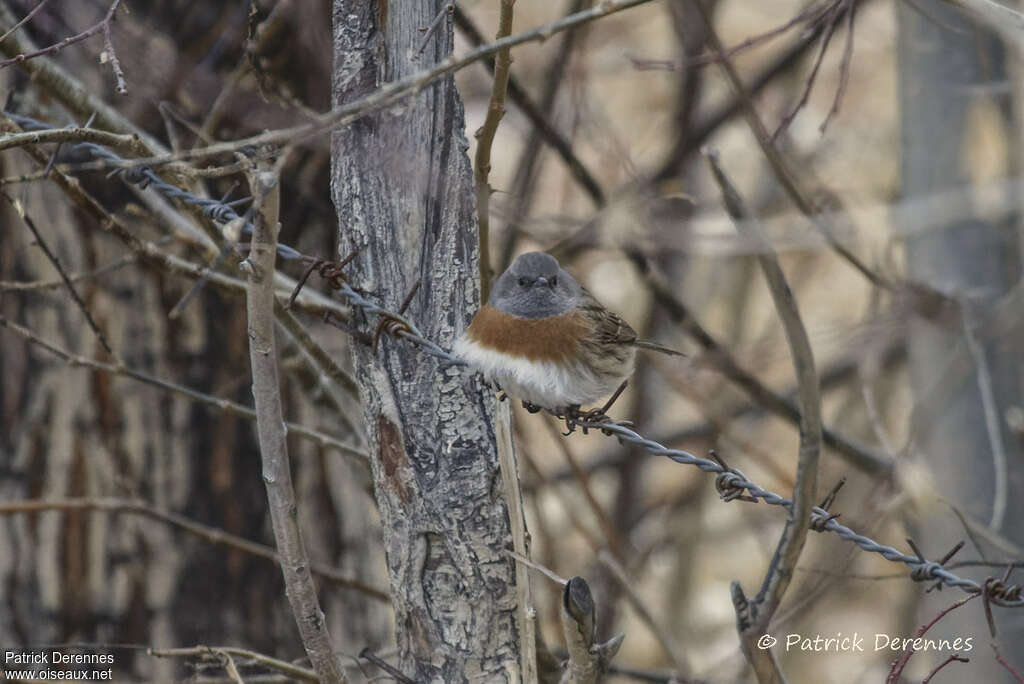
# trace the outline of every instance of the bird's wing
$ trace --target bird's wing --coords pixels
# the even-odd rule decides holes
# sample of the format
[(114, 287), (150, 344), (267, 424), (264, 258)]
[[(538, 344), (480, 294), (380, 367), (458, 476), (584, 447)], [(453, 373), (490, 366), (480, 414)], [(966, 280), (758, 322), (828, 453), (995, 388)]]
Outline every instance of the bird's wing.
[(581, 288), (583, 295), (580, 307), (588, 316), (597, 322), (593, 335), (594, 341), (600, 344), (623, 344), (671, 355), (685, 357), (683, 353), (656, 343), (638, 339), (637, 333), (618, 315), (605, 308), (585, 289)]
[(587, 317), (596, 323), (592, 336), (596, 342), (603, 344), (623, 344), (632, 345), (637, 341), (637, 333), (630, 327), (628, 323), (617, 314), (607, 309), (601, 304), (585, 289), (581, 287), (582, 299), (580, 303), (580, 308)]

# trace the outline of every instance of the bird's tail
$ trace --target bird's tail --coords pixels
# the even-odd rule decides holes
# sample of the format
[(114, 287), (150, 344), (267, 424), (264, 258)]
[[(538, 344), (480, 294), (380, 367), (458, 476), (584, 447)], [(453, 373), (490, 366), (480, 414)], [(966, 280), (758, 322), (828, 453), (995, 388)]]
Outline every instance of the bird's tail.
[(655, 351), (669, 355), (684, 357), (687, 355), (678, 351), (652, 342), (641, 340), (635, 340), (632, 344), (639, 348)]

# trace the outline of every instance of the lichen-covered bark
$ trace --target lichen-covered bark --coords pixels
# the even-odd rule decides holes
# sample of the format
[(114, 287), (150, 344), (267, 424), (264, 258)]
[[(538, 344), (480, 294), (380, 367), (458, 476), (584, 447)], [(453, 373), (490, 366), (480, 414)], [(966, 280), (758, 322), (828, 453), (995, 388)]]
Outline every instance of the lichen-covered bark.
[[(504, 550), (510, 542), (506, 505), (502, 498), (494, 435), (492, 398), (458, 369), (442, 369), (435, 360), (402, 343), (384, 339), (376, 356), (366, 349), (354, 351), (371, 446), (376, 493), (382, 520), (395, 610), (401, 669), (418, 682), (508, 681), (518, 659), (513, 565)], [(397, 308), (418, 279), (422, 283), (407, 312), (433, 340), (447, 346), (465, 326), (478, 300), (476, 223), (462, 104), (451, 77), (435, 83), (393, 109), (364, 118), (332, 135), (332, 192), (339, 219), (341, 251), (361, 250), (351, 269), (352, 283), (371, 292), (390, 308)], [(369, 4), (361, 0), (335, 0), (333, 15), (335, 70), (332, 96), (335, 106), (356, 98), (384, 83), (431, 66), (451, 52), (452, 26), (444, 24), (417, 53), (437, 9), (432, 3)]]

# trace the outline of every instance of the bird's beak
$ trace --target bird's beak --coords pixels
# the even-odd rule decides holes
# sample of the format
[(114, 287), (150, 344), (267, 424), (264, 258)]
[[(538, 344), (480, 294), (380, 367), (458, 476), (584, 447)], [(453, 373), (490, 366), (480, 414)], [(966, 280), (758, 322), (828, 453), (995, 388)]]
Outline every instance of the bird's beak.
[(536, 284), (544, 286), (548, 286), (548, 279), (542, 276), (541, 276), (536, 279)]

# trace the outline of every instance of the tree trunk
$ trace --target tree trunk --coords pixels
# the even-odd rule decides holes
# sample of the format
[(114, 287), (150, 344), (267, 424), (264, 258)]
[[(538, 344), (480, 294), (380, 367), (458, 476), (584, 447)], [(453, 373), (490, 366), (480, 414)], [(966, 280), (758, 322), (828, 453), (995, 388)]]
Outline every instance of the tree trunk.
[[(374, 483), (383, 526), (402, 671), (418, 682), (510, 681), (517, 678), (519, 648), (515, 620), (516, 600), (513, 562), (504, 550), (510, 545), (509, 522), (501, 487), (495, 444), (493, 399), (477, 382), (402, 342), (383, 338), (376, 356), (367, 347), (354, 350), (373, 462)], [(465, 327), (480, 298), (476, 279), (478, 255), (472, 176), (464, 133), (463, 106), (450, 76), (390, 110), (369, 116), (335, 132), (332, 141), (332, 193), (339, 221), (341, 252), (360, 250), (350, 269), (352, 285), (367, 290), (388, 309), (396, 310), (418, 280), (421, 286), (406, 312), (430, 338), (447, 347)], [(335, 0), (333, 11), (334, 53), (333, 105), (338, 106), (389, 82), (433, 65), (451, 53), (453, 39), (451, 23), (444, 23), (426, 39), (420, 29), (431, 25), (436, 13), (433, 3), (369, 3), (351, 0)]]
[[(1024, 497), (1014, 496), (1024, 477), (1024, 456), (1005, 420), (1006, 410), (1021, 403), (1021, 346), (994, 335), (999, 302), (1020, 279), (1020, 254), (1016, 234), (1017, 214), (980, 218), (967, 213), (937, 225), (917, 225), (917, 215), (896, 224), (911, 235), (905, 243), (908, 277), (969, 302), (966, 313), (954, 310), (942, 318), (912, 318), (909, 352), (911, 378), (917, 402), (914, 430), (915, 445), (926, 458), (941, 495), (976, 520), (1018, 544), (1024, 543)], [(1014, 154), (986, 154), (985, 139), (1002, 136), (1001, 151), (1014, 149), (1013, 126), (1020, 123), (1006, 92), (989, 87), (1008, 80), (1005, 51), (1000, 41), (945, 3), (929, 0), (919, 8), (899, 4), (899, 64), (902, 131), (902, 193), (907, 200), (1014, 177)], [(923, 551), (931, 558), (940, 556), (966, 534), (949, 509), (933, 508), (933, 517), (922, 522)], [(954, 612), (943, 621), (955, 634), (976, 635), (987, 651), (988, 628), (981, 610)], [(972, 680), (1011, 681), (1009, 673), (984, 652), (970, 663)], [(993, 610), (1005, 644), (1021, 633), (1021, 616), (1015, 611)], [(926, 621), (939, 612), (930, 600), (918, 622)], [(1021, 652), (1003, 648), (1004, 654), (1021, 667)], [(970, 575), (978, 580), (1001, 571), (981, 569)], [(1001, 558), (1005, 553), (985, 547), (989, 559)], [(969, 545), (958, 557), (977, 552)], [(980, 390), (986, 375), (992, 387)]]

